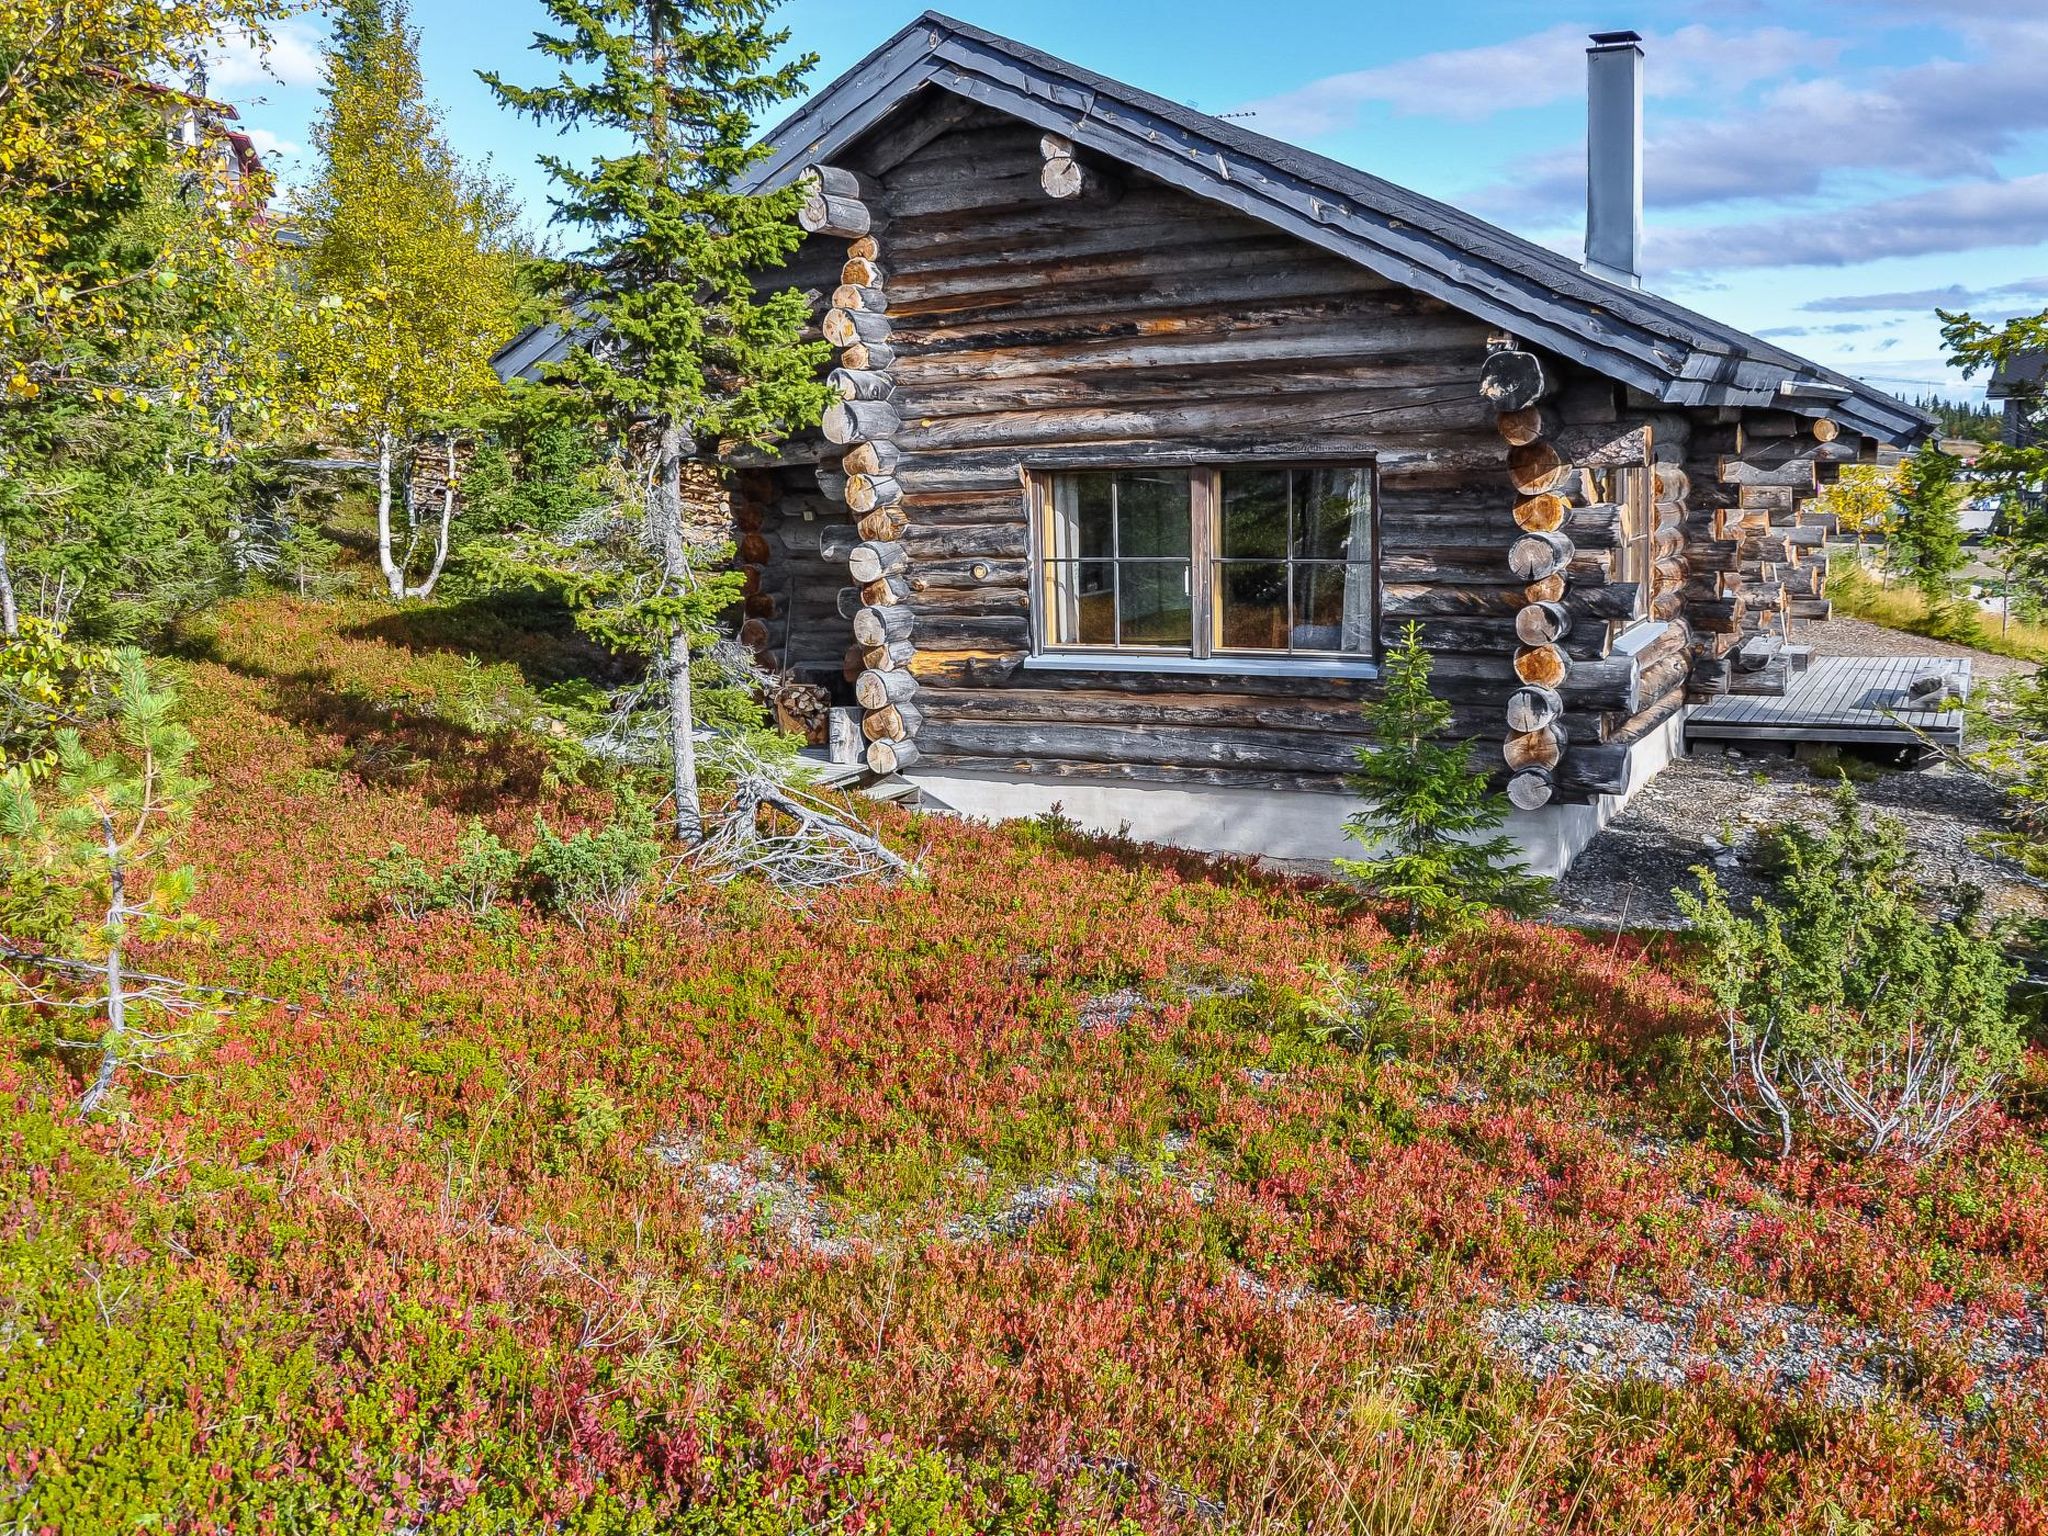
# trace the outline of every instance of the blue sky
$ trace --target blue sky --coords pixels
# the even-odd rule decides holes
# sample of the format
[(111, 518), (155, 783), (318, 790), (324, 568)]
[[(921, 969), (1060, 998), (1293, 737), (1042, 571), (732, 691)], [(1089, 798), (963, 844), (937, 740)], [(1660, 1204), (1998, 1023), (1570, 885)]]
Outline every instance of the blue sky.
[[(1585, 33), (1631, 26), (1646, 37), (1648, 287), (1896, 392), (1975, 392), (1942, 365), (1934, 306), (1998, 315), (2048, 309), (2048, 0), (1601, 0), (1589, 7), (1538, 0), (1271, 0), (1261, 8), (1204, 0), (954, 0), (950, 13), (1205, 111), (1241, 113), (1245, 126), (1335, 157), (1577, 254), (1582, 208)], [(515, 182), (536, 224), (546, 217), (546, 184), (532, 157), (558, 140), (499, 111), (474, 71), (494, 68), (514, 80), (537, 79), (540, 61), (526, 50), (546, 16), (532, 0), (413, 0), (427, 78), (457, 145)], [(288, 23), (263, 69), (242, 49), (216, 64), (214, 93), (236, 103), (289, 180), (318, 107), (320, 16)], [(824, 84), (923, 8), (906, 0), (788, 0), (781, 14), (798, 47), (821, 55), (812, 82)]]

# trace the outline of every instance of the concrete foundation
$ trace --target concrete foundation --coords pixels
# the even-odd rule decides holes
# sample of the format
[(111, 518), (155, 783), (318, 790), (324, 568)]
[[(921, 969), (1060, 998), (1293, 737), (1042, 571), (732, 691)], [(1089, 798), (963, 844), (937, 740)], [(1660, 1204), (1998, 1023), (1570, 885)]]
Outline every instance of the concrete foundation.
[[(1217, 853), (1248, 855), (1278, 862), (1324, 864), (1337, 857), (1358, 857), (1362, 850), (1346, 836), (1343, 823), (1358, 803), (1346, 794), (1274, 789), (1201, 787), (1020, 775), (1005, 770), (913, 769), (906, 776), (920, 788), (925, 808), (987, 821), (1041, 815), (1056, 806), (1088, 830), (1113, 833), (1125, 828), (1136, 839)], [(1547, 806), (1534, 812), (1513, 811), (1504, 828), (1522, 848), (1532, 872), (1559, 875), (1649, 779), (1683, 749), (1683, 710), (1632, 749), (1627, 794), (1599, 797), (1591, 804)]]

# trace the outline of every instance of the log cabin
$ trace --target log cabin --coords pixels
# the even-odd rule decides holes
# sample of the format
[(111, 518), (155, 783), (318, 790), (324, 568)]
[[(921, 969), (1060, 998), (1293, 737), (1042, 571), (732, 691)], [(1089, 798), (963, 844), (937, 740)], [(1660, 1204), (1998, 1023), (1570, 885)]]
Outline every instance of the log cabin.
[[(740, 633), (776, 673), (857, 711), (868, 767), (914, 781), (928, 805), (994, 818), (1063, 809), (1082, 823), (1187, 846), (1313, 861), (1345, 852), (1346, 789), (1384, 652), (1412, 622), (1432, 652), (1434, 685), (1517, 808), (1511, 826), (1537, 869), (1557, 872), (1677, 749), (1684, 710), (1729, 688), (1737, 648), (1825, 610), (1820, 523), (1804, 509), (1837, 467), (1919, 439), (1932, 424), (1908, 405), (1641, 289), (1641, 49), (1634, 33), (1597, 34), (1589, 51), (1589, 234), (1583, 263), (1372, 176), (1091, 72), (999, 35), (930, 13), (893, 36), (774, 131), (751, 187), (807, 186), (804, 246), (777, 282), (810, 290), (839, 398), (819, 428), (732, 472), (734, 538), (749, 592)], [(508, 347), (508, 371), (535, 374), (564, 343), (542, 332)]]

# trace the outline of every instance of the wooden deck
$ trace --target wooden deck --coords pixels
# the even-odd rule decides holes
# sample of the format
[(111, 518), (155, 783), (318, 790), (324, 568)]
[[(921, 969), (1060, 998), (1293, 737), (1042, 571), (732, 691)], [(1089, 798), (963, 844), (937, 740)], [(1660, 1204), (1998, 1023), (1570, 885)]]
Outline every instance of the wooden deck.
[(1790, 677), (1783, 696), (1727, 696), (1691, 710), (1685, 726), (1687, 740), (1835, 743), (1910, 746), (1919, 734), (1945, 746), (1962, 741), (1964, 718), (1962, 710), (1902, 709), (1904, 694), (1914, 679), (1934, 670), (1961, 675), (1966, 696), (1971, 682), (1970, 659), (1940, 657), (1821, 657)]

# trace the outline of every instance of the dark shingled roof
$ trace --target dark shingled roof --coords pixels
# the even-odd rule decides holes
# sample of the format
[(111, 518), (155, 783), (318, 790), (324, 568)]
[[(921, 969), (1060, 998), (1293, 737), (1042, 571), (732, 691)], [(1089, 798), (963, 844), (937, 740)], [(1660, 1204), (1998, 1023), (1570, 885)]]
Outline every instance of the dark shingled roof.
[(2019, 352), (1997, 364), (1986, 391), (1987, 398), (1994, 400), (2028, 396), (2037, 392), (2048, 373), (2048, 350), (2030, 350)]
[[(1932, 419), (1892, 397), (1663, 299), (1593, 278), (1567, 257), (1377, 177), (1131, 87), (980, 28), (928, 11), (822, 90), (766, 137), (772, 154), (745, 183), (756, 190), (779, 186), (845, 149), (922, 91), (938, 89), (980, 101), (1212, 201), (1227, 205), (1494, 324), (1521, 341), (1572, 359), (1672, 405), (1752, 406), (1834, 417), (1850, 430), (1887, 442), (1909, 442), (1932, 429)], [(559, 342), (551, 349), (524, 338), (502, 352), (501, 372), (531, 374)]]

